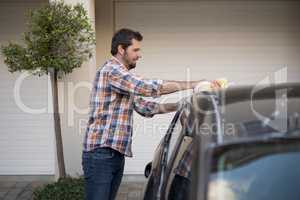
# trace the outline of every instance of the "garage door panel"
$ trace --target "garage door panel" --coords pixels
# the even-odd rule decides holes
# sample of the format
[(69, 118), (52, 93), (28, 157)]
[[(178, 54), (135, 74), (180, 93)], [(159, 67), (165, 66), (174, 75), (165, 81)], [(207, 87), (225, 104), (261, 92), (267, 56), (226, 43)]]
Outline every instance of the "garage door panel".
[[(204, 78), (211, 79), (226, 77), (230, 80), (240, 84), (256, 83), (268, 76), (274, 76), (275, 72), (287, 67), (287, 81), (300, 81), (300, 11), (300, 3), (295, 1), (213, 1), (143, 2), (118, 1), (115, 5), (115, 21), (116, 29), (126, 27), (138, 30), (144, 35), (142, 46), (143, 59), (139, 62), (135, 72), (148, 78), (154, 78), (184, 80), (188, 78), (195, 80)], [(154, 149), (161, 137), (147, 135), (152, 131), (147, 129), (143, 134), (134, 139), (134, 150), (136, 157), (128, 160), (127, 173), (142, 173), (143, 165), (152, 158)], [(171, 116), (155, 116), (149, 123), (156, 123), (169, 124)], [(170, 98), (174, 101), (181, 99), (181, 95)], [(136, 118), (135, 123), (141, 123), (142, 118)], [(157, 135), (162, 136), (164, 131), (156, 131)], [(162, 101), (161, 97), (155, 101)], [(149, 152), (147, 157), (144, 152)]]
[[(21, 77), (21, 73), (10, 73), (7, 67), (4, 63), (4, 58), (0, 54), (0, 78), (1, 82), (0, 87), (0, 159), (0, 175), (53, 175), (55, 172), (55, 152), (53, 122), (52, 114), (48, 110), (48, 97), (48, 81), (47, 77), (36, 77), (32, 76), (26, 77), (18, 87), (17, 80)], [(25, 13), (28, 9), (37, 7), (48, 1), (29, 0), (29, 1), (14, 0), (8, 1), (4, 0), (0, 2), (0, 45), (7, 44), (8, 40), (15, 41), (20, 41), (20, 36), (25, 30)], [(37, 109), (46, 108), (46, 112), (39, 114), (34, 114), (26, 111), (22, 108), (22, 104), (32, 109)], [(17, 98), (15, 92), (15, 88), (19, 88), (20, 102)]]

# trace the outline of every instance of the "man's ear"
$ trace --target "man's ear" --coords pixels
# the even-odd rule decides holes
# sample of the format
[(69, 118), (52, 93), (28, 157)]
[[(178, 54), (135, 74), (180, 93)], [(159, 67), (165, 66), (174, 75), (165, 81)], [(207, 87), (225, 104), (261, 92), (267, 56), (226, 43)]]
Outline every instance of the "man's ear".
[(125, 51), (122, 46), (123, 45), (118, 45), (118, 52), (123, 56)]

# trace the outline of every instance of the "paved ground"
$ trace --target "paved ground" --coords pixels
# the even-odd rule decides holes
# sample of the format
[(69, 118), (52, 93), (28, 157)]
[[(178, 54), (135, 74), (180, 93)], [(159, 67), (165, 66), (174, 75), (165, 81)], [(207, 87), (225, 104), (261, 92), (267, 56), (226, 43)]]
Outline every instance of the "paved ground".
[(145, 183), (141, 182), (129, 182), (125, 183), (122, 183), (119, 190), (117, 198), (117, 200), (138, 200), (142, 199), (142, 195)]
[[(32, 193), (35, 187), (36, 188), (46, 183), (44, 182), (35, 182), (37, 181), (29, 182), (15, 182), (12, 181), (8, 182), (0, 182), (0, 200), (31, 200), (32, 198)], [(129, 181), (131, 182), (123, 182), (120, 187), (117, 198), (117, 200), (137, 200), (142, 199), (142, 194), (145, 183), (143, 182), (133, 182)]]

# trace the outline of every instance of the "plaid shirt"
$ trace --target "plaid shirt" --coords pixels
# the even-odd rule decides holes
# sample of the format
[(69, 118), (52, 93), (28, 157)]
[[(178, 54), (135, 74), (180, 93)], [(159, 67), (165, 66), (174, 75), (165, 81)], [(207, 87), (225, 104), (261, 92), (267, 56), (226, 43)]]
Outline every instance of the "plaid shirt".
[(158, 109), (158, 103), (147, 101), (139, 96), (158, 97), (160, 89), (163, 80), (146, 80), (132, 73), (121, 63), (115, 58), (110, 59), (101, 68), (97, 70), (90, 98), (90, 109), (89, 116), (83, 144), (83, 151), (90, 151), (100, 147), (109, 147), (118, 151), (127, 156), (132, 157), (132, 152), (131, 148), (132, 140), (133, 119), (132, 118), (133, 110), (137, 111), (140, 115), (151, 118)]

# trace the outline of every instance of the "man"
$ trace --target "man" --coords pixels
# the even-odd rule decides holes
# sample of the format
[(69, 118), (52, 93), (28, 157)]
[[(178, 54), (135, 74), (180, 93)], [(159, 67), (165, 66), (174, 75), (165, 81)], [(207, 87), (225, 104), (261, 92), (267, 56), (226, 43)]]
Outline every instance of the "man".
[(89, 118), (83, 144), (82, 164), (84, 173), (86, 198), (89, 200), (111, 200), (115, 199), (123, 175), (124, 163), (124, 156), (132, 157), (131, 147), (132, 139), (132, 116), (133, 110), (146, 117), (151, 117), (156, 114), (172, 112), (178, 109), (180, 103), (172, 103), (160, 104), (145, 100), (140, 96), (155, 97), (183, 90), (194, 88), (200, 81), (169, 81), (144, 79), (129, 71), (136, 67), (136, 62), (141, 56), (141, 42), (143, 38), (140, 33), (129, 29), (120, 29), (112, 38), (111, 50), (112, 58), (104, 63), (102, 67), (97, 70), (91, 95)]

